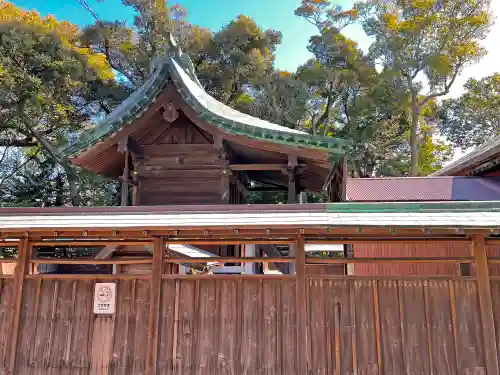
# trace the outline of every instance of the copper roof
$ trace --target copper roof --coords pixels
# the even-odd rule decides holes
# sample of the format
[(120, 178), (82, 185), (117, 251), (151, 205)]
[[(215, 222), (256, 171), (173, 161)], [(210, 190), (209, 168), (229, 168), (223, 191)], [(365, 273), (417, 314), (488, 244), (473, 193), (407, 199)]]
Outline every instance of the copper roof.
[(397, 177), (375, 178), (366, 178), (348, 179), (346, 188), (347, 192), (347, 200), (352, 201), (477, 201), (500, 200), (500, 178), (496, 177), (467, 177), (442, 176), (438, 177)]

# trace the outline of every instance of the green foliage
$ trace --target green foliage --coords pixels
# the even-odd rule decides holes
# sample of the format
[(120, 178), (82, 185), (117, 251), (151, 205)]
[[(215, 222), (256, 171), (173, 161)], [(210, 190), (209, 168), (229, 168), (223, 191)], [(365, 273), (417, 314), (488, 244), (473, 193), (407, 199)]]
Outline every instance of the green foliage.
[[(484, 39), (491, 25), (489, 13), (489, 0), (464, 1), (460, 0), (416, 0), (410, 1), (388, 0), (374, 0), (357, 5), (366, 33), (376, 38), (370, 49), (371, 56), (384, 66), (398, 72), (405, 80), (405, 88), (411, 100), (411, 128), (410, 137), (411, 159), (411, 174), (418, 174), (419, 159), (418, 150), (419, 112), (429, 100), (448, 94), (457, 76), (465, 67), (481, 58), (486, 52), (480, 45), (480, 41)], [(422, 75), (426, 78), (429, 88), (428, 92), (422, 94), (422, 86), (419, 81)]]
[(249, 85), (258, 84), (273, 72), (274, 53), (281, 40), (281, 34), (273, 30), (262, 30), (251, 18), (241, 15), (237, 19), (231, 22), (213, 36), (206, 46), (206, 52), (203, 60), (198, 63), (197, 70), (198, 76), (208, 93), (227, 105), (235, 107), (237, 98), (246, 93), (245, 89)]
[(236, 108), (253, 116), (292, 128), (296, 128), (305, 114), (307, 102), (309, 99), (309, 93), (307, 85), (298, 79), (296, 75), (285, 71), (275, 71), (270, 74), (264, 76), (258, 79), (250, 86), (246, 87), (246, 93), (239, 96), (236, 101), (235, 106)]
[(57, 151), (57, 147), (65, 145), (74, 133), (82, 130), (92, 117), (99, 115), (103, 106), (122, 100), (126, 93), (118, 89), (108, 64), (101, 57), (84, 48), (75, 45), (78, 36), (76, 27), (66, 22), (58, 22), (52, 17), (41, 18), (36, 12), (24, 12), (9, 3), (0, 2), (0, 147), (4, 147), (0, 164), (0, 179), (6, 193), (2, 197), (7, 204), (22, 205), (63, 205), (69, 202), (80, 204), (78, 174), (66, 159)]
[(471, 147), (478, 146), (496, 136), (500, 135), (500, 73), (495, 73), (494, 75), (483, 78), (479, 80), (473, 79), (469, 79), (465, 86), (466, 92), (458, 98), (444, 101), (438, 113), (438, 120), (441, 132), (452, 142), (454, 146), (464, 149)]
[[(169, 6), (165, 0), (123, 0), (136, 11), (133, 28), (121, 20), (102, 22), (87, 0), (75, 0), (94, 16), (96, 22), (80, 30), (72, 24), (49, 17), (42, 17), (35, 11), (26, 12), (7, 2), (0, 0), (0, 187), (3, 193), (0, 205), (27, 205), (46, 206), (76, 204), (111, 205), (118, 203), (119, 185), (75, 168), (56, 150), (79, 132), (110, 111), (148, 78), (152, 59), (163, 52), (170, 32), (193, 61), (200, 81), (210, 95), (229, 106), (266, 120), (319, 135), (350, 138), (354, 143), (348, 157), (350, 175), (361, 177), (417, 174), (424, 175), (434, 172), (451, 156), (451, 147), (438, 139), (434, 125), (437, 119), (442, 132), (458, 147), (476, 145), (498, 133), (498, 123), (500, 78), (496, 75), (479, 81), (469, 80), (466, 94), (458, 99), (445, 101), (441, 107), (435, 99), (447, 93), (464, 67), (476, 61), (486, 53), (479, 43), (486, 34), (491, 23), (487, 0), (466, 1), (456, 0), (369, 0), (345, 10), (325, 0), (303, 0), (294, 13), (316, 27), (317, 33), (311, 37), (307, 49), (313, 56), (293, 73), (274, 69), (275, 52), (281, 41), (281, 33), (275, 30), (264, 30), (249, 17), (241, 15), (216, 32), (188, 23), (186, 9), (177, 5)], [(361, 24), (374, 41), (367, 55), (355, 43), (342, 32), (354, 23)], [(249, 199), (253, 202), (286, 202), (284, 194), (255, 192)], [(424, 93), (420, 80), (424, 75), (430, 89)], [(321, 201), (325, 198), (320, 194), (308, 197), (310, 201)]]

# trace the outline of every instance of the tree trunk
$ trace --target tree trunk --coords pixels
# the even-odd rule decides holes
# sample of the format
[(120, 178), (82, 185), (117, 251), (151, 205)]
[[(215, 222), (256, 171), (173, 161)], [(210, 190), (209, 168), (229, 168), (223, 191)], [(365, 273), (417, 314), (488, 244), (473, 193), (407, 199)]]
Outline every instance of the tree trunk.
[(419, 172), (418, 163), (418, 149), (417, 138), (418, 126), (419, 110), (417, 102), (417, 94), (413, 89), (411, 92), (411, 132), (410, 137), (411, 157), (410, 176), (418, 176)]

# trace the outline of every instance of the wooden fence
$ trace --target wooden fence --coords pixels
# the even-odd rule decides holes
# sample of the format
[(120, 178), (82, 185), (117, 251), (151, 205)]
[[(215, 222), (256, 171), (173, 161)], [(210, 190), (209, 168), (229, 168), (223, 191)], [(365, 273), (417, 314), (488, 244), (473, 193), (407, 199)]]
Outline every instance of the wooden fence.
[[(303, 249), (303, 238), (298, 238), (295, 275), (170, 275), (162, 264), (177, 262), (163, 259), (163, 241), (155, 240), (152, 273), (147, 275), (33, 275), (28, 273), (30, 260), (27, 241), (21, 240), (18, 268), (14, 276), (3, 275), (0, 284), (0, 374), (32, 375), (107, 374), (137, 375), (141, 374), (176, 375), (214, 374), (235, 375), (345, 375), (438, 374), (497, 375), (499, 357), (497, 340), (500, 336), (500, 279), (489, 277), (485, 243), (479, 239), (475, 241), (473, 262), (476, 268), (475, 276), (345, 276), (310, 272)], [(109, 317), (95, 315), (92, 311), (94, 284), (101, 280), (114, 281), (117, 285), (117, 312)], [(330, 260), (336, 262), (359, 262), (355, 260)]]

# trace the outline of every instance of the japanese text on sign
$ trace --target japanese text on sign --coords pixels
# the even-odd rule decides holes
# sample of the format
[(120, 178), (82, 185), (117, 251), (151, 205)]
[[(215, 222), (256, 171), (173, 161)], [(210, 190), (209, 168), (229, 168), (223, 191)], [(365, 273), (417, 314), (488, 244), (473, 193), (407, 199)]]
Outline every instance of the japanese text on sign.
[(96, 314), (115, 314), (116, 296), (116, 283), (95, 283), (94, 298), (93, 312)]

